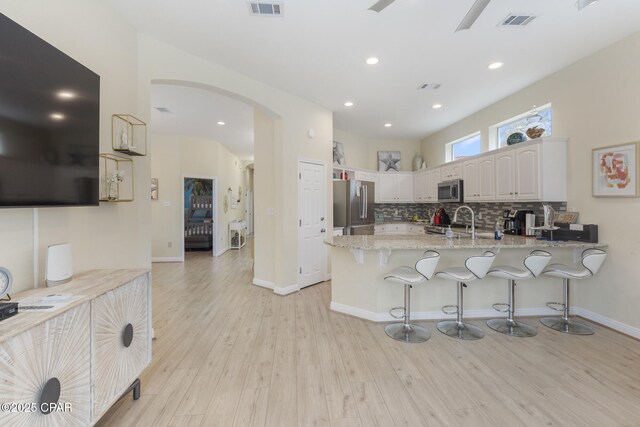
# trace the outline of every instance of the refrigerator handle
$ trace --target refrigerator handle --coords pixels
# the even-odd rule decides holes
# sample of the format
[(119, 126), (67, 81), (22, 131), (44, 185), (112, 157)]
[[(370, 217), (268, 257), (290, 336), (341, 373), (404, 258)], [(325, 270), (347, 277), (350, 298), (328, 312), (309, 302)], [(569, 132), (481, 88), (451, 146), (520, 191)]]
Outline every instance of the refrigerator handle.
[(360, 199), (360, 219), (362, 219), (366, 218), (365, 214), (366, 210), (366, 186), (362, 186), (360, 189), (361, 196)]
[(364, 186), (365, 192), (365, 207), (364, 218), (366, 219), (368, 216), (368, 186)]

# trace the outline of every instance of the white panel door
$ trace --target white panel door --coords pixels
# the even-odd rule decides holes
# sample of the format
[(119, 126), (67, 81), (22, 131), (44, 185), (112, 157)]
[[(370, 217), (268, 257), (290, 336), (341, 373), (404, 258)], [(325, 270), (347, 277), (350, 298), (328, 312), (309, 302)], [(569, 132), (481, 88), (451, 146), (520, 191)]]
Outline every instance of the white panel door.
[(324, 165), (305, 162), (299, 162), (299, 245), (299, 283), (300, 288), (324, 281), (326, 277), (327, 253), (326, 247), (323, 242), (326, 234), (326, 178)]

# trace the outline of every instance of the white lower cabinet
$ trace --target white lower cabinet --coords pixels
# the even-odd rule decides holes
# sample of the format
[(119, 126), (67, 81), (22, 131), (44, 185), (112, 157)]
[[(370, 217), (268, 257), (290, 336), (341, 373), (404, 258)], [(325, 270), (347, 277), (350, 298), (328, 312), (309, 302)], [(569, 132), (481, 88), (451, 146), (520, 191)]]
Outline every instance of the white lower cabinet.
[(424, 234), (424, 225), (401, 223), (397, 224), (389, 223), (382, 225), (383, 224), (376, 225), (374, 231), (375, 235), (409, 235)]

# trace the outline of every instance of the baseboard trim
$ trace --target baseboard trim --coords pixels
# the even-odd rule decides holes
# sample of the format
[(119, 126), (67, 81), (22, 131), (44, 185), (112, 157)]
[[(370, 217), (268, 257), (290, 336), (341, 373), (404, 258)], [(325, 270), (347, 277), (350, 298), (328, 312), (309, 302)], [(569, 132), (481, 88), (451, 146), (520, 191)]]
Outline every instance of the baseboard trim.
[[(388, 314), (388, 312), (378, 313), (338, 303), (332, 301), (329, 308), (333, 311), (361, 318), (375, 322), (381, 322), (398, 321)], [(454, 319), (456, 315), (445, 315), (441, 310), (436, 311), (420, 311), (411, 313), (412, 320), (431, 320)], [(546, 308), (524, 308), (516, 310), (516, 316), (524, 316), (522, 317), (534, 316), (557, 315), (557, 311)], [(491, 309), (486, 310), (465, 310), (465, 318), (492, 318), (505, 316)]]
[(151, 262), (154, 263), (164, 263), (179, 262), (183, 262), (183, 258), (181, 257), (152, 257)]
[(252, 283), (257, 286), (272, 290), (274, 290), (275, 286), (276, 285), (272, 282), (264, 280), (254, 277)]
[(572, 313), (579, 316), (604, 326), (619, 332), (637, 339), (640, 339), (640, 329), (606, 317), (583, 308), (578, 307), (572, 310)]
[(277, 287), (279, 286), (274, 287), (274, 293), (278, 295), (284, 296), (298, 291), (300, 290), (300, 288), (298, 284), (294, 284), (286, 287)]

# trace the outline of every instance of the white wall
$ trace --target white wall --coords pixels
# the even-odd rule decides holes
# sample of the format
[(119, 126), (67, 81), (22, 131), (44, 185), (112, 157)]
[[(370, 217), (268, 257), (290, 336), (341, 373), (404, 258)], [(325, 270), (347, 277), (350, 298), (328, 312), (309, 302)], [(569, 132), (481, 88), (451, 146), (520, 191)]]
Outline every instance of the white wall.
[[(7, 16), (94, 71), (101, 76), (100, 137), (100, 152), (111, 152), (111, 117), (112, 113), (129, 113), (146, 121), (148, 110), (138, 109), (136, 72), (137, 64), (136, 32), (106, 2), (67, 0), (53, 2), (42, 0), (1, 0), (0, 9)], [(150, 267), (149, 180), (149, 159), (139, 157), (134, 159), (136, 201), (129, 203), (102, 203), (100, 207), (54, 208), (40, 209), (38, 257), (39, 283), (43, 283), (45, 254), (47, 245), (69, 241), (73, 248), (75, 272), (98, 268)], [(17, 291), (33, 287), (33, 209), (2, 209), (0, 213), (0, 264), (12, 270)]]
[[(287, 287), (297, 284), (298, 272), (296, 259), (298, 251), (297, 232), (297, 162), (299, 158), (316, 159), (330, 165), (332, 161), (333, 120), (331, 112), (316, 105), (184, 52), (144, 35), (138, 35), (140, 95), (148, 94), (150, 85), (155, 81), (168, 81), (174, 83), (187, 82), (242, 99), (268, 112), (274, 123), (274, 143), (272, 153), (265, 153), (255, 147), (256, 198), (255, 211), (256, 261), (261, 257), (273, 257), (274, 273), (261, 269), (260, 264), (256, 262), (255, 277), (272, 282), (278, 287)], [(258, 197), (259, 183), (263, 179), (267, 182), (273, 182), (274, 196), (269, 202)], [(331, 176), (327, 173), (327, 205), (332, 201)], [(274, 218), (265, 218), (269, 204), (275, 208)], [(269, 240), (270, 232), (263, 227), (273, 221), (273, 239)], [(306, 135), (311, 127), (317, 135), (312, 139)], [(266, 249), (256, 243), (261, 239), (269, 245)], [(273, 274), (272, 280), (266, 276)], [(148, 96), (144, 101), (148, 105)]]
[[(230, 186), (237, 195), (238, 185), (245, 189), (242, 162), (224, 146), (218, 142), (178, 135), (152, 135), (153, 151), (151, 157), (151, 175), (159, 180), (159, 199), (151, 201), (152, 245), (152, 258), (182, 258), (181, 243), (183, 238), (182, 221), (183, 177), (216, 176), (218, 190), (216, 205), (218, 220), (216, 227), (216, 238), (218, 242), (218, 252), (228, 249), (228, 222), (244, 218), (244, 193), (236, 209), (232, 209), (229, 201), (229, 210), (225, 213), (223, 207), (223, 197), (228, 194), (227, 190)], [(168, 202), (171, 206), (164, 206)]]
[(580, 213), (580, 223), (598, 223), (600, 241), (609, 244), (609, 256), (597, 277), (582, 281), (574, 289), (574, 303), (587, 310), (636, 328), (640, 328), (640, 311), (637, 306), (640, 298), (638, 253), (640, 249), (640, 234), (636, 223), (640, 213), (640, 199), (594, 198), (591, 194), (591, 156), (592, 148), (640, 140), (640, 98), (637, 91), (640, 86), (640, 32), (574, 64), (550, 76), (423, 140), (422, 150), (430, 158), (438, 158), (440, 163), (444, 162), (444, 144), (480, 129), (484, 146), (488, 144), (488, 127), (531, 108), (533, 104), (540, 105), (551, 102), (553, 109), (553, 136), (568, 137), (568, 206), (576, 208)]
[[(412, 171), (412, 165), (413, 159), (416, 154), (421, 152), (421, 140), (393, 139), (370, 139), (364, 138), (340, 129), (334, 129), (334, 140), (343, 143), (345, 154), (345, 161), (347, 166), (352, 167), (374, 170), (378, 170), (378, 162), (377, 151), (401, 151), (401, 169), (405, 171)], [(432, 166), (431, 162), (427, 161), (427, 166)]]

